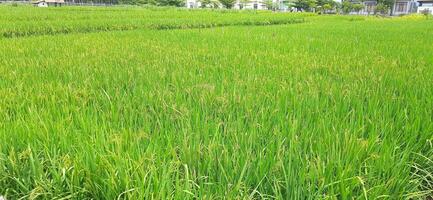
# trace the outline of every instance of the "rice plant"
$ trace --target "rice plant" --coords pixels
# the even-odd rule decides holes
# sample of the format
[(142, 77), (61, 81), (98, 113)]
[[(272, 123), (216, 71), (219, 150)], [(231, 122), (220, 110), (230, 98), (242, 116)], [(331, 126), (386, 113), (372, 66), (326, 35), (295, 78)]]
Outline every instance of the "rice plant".
[[(406, 18), (400, 19), (336, 16), (317, 16), (271, 13), (168, 10), (152, 10), (137, 8), (80, 8), (40, 9), (28, 7), (0, 7), (1, 32), (25, 33), (18, 37), (0, 37), (0, 195), (7, 199), (309, 199), (428, 199), (432, 197), (433, 183), (433, 80), (433, 24), (431, 20)], [(302, 23), (260, 26), (262, 21), (302, 18)], [(70, 26), (72, 31), (65, 34), (49, 34), (45, 28), (50, 26), (54, 29)], [(89, 31), (99, 26), (136, 26), (140, 28)], [(238, 25), (198, 28), (189, 24), (221, 23)], [(182, 28), (169, 29), (153, 28), (148, 24), (162, 27), (172, 23)]]

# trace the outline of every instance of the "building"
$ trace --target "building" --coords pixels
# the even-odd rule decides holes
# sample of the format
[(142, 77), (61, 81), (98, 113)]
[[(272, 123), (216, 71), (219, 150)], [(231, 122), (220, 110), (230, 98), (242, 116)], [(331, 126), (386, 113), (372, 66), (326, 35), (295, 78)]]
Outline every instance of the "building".
[(417, 13), (429, 14), (433, 14), (433, 0), (418, 0), (419, 5), (418, 6)]
[(403, 15), (416, 12), (417, 4), (414, 0), (396, 0), (393, 7), (392, 15)]
[(363, 5), (364, 8), (362, 10), (358, 11), (353, 11), (349, 14), (353, 14), (368, 15), (375, 14), (376, 12), (377, 1), (371, 0), (366, 0), (368, 1), (358, 2), (351, 2), (354, 4), (359, 4)]
[[(266, 10), (271, 9), (275, 10), (286, 11), (290, 9), (286, 4), (286, 0), (272, 0), (272, 7), (268, 9), (268, 5), (264, 2), (266, 2), (266, 0), (237, 0), (233, 7), (233, 9), (237, 9), (241, 10), (245, 9), (258, 10)], [(198, 0), (187, 0), (186, 3), (187, 8), (200, 8), (202, 7), (202, 3)], [(216, 0), (215, 0), (205, 7), (214, 8), (220, 8), (223, 6)]]
[(237, 1), (234, 7), (236, 9), (241, 9), (239, 10), (246, 9), (265, 10), (267, 9), (267, 7), (262, 0), (255, 0), (246, 2), (248, 1), (243, 2), (241, 1)]
[[(417, 4), (415, 0), (396, 0), (391, 11), (387, 14), (396, 15), (403, 15), (412, 13), (416, 12)], [(358, 12), (351, 12), (351, 14), (355, 14), (368, 15), (375, 14), (378, 12), (376, 11), (377, 1), (375, 0), (365, 0), (367, 1), (359, 2), (351, 2), (357, 4), (361, 4), (365, 7), (364, 8)]]
[(187, 0), (186, 4), (187, 8), (193, 9), (194, 8), (199, 8), (201, 7), (201, 3), (200, 1), (192, 0)]
[(66, 2), (63, 0), (38, 0), (31, 3), (33, 4), (33, 5), (38, 7), (42, 7), (55, 6), (55, 7), (60, 6)]
[[(266, 4), (264, 0), (251, 0), (253, 1), (238, 0), (233, 8), (241, 10), (244, 9), (264, 10), (272, 10), (287, 11), (290, 9), (287, 5), (288, 0), (273, 0), (270, 2), (266, 2)], [(269, 8), (267, 7), (270, 6)]]
[[(392, 8), (388, 14), (395, 15), (395, 16), (408, 14), (417, 12), (420, 13), (433, 13), (433, 0), (396, 0)], [(281, 11), (295, 11), (294, 8), (288, 6), (290, 0), (272, 0), (272, 7), (268, 9), (269, 3), (267, 0), (237, 0), (233, 8), (242, 10), (243, 9), (265, 10), (269, 9)], [(377, 6), (377, 0), (352, 0), (352, 4), (359, 4), (363, 5), (363, 9), (359, 11), (353, 11), (349, 14), (371, 15), (377, 14), (376, 8)], [(186, 5), (189, 8), (200, 8), (202, 4), (201, 4), (200, 0), (187, 0)], [(217, 8), (221, 8), (223, 6), (217, 0), (213, 0), (211, 4), (205, 7)]]
[(32, 3), (35, 5), (33, 6), (42, 7), (48, 7), (48, 4), (44, 1), (40, 1)]

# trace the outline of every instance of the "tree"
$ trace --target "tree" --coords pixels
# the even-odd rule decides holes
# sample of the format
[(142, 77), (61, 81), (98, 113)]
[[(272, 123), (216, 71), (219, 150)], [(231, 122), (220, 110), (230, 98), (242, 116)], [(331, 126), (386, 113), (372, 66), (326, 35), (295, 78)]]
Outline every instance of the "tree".
[(276, 10), (278, 8), (278, 4), (273, 2), (273, 0), (265, 0), (264, 3), (267, 9), (270, 10)]
[(184, 1), (182, 0), (157, 0), (157, 5), (162, 6), (175, 6), (179, 7), (184, 6)]
[(309, 9), (309, 5), (307, 0), (296, 0), (292, 3), (294, 3), (294, 7), (298, 10), (296, 11), (307, 10)]
[(312, 12), (316, 12), (315, 11), (317, 7), (317, 0), (308, 0), (308, 7), (307, 9)]
[(273, 4), (272, 0), (264, 0), (263, 2), (267, 9), (270, 10), (272, 9), (272, 4)]
[(335, 2), (334, 6), (336, 13), (337, 14), (341, 14), (341, 10), (342, 6), (340, 2)]
[(316, 5), (318, 12), (321, 12), (326, 13), (334, 9), (337, 5), (337, 3), (333, 0), (317, 0), (316, 3), (318, 5)]
[(380, 4), (381, 8), (382, 14), (388, 14), (388, 13), (391, 9), (391, 15), (392, 13), (393, 8), (395, 1), (396, 0), (378, 0), (378, 5), (376, 6), (379, 6)]
[(363, 9), (364, 9), (364, 5), (362, 4), (356, 4), (352, 5), (352, 10), (358, 13)]
[(236, 1), (237, 0), (219, 0), (219, 1), (225, 8), (230, 9), (233, 7)]
[(287, 5), (287, 8), (291, 10), (294, 6), (295, 8), (295, 0), (282, 0), (283, 3), (286, 7)]
[(220, 6), (220, 4), (218, 0), (211, 0), (212, 4), (211, 2), (211, 7), (214, 8), (219, 8)]
[(201, 4), (200, 8), (201, 7), (202, 8), (206, 8), (207, 6), (212, 4), (212, 1), (210, 0), (200, 0)]
[(352, 3), (351, 3), (348, 1), (343, 1), (342, 4), (342, 10), (344, 14), (349, 14), (351, 12), (352, 8)]
[(386, 5), (382, 3), (378, 3), (380, 4), (377, 4), (376, 8), (376, 12), (380, 13), (381, 14), (387, 14), (389, 10), (389, 7)]
[(328, 4), (324, 4), (323, 7), (324, 13), (326, 13), (334, 8), (333, 7), (331, 4), (327, 3)]

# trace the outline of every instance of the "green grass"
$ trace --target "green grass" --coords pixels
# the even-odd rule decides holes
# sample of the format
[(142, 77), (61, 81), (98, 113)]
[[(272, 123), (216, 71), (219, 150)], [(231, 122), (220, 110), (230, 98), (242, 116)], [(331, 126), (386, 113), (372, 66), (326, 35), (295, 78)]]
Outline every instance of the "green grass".
[[(67, 34), (42, 34), (0, 38), (0, 194), (13, 199), (180, 199), (429, 199), (433, 189), (433, 113), (433, 21), (421, 18), (389, 19), (336, 16), (315, 16), (288, 14), (228, 12), (235, 22), (247, 15), (260, 22), (261, 15), (302, 19), (303, 23), (268, 26), (233, 26), (199, 29), (158, 30), (145, 26), (132, 30), (95, 32), (72, 31)], [(0, 28), (2, 33), (27, 18), (42, 16), (57, 18), (44, 21), (26, 20), (25, 24), (40, 23), (44, 26), (58, 20), (56, 13), (67, 18), (66, 23), (80, 24), (76, 31), (86, 26), (86, 16), (127, 16), (117, 22), (126, 25), (133, 15), (159, 15), (162, 20), (142, 19), (143, 23), (165, 23), (164, 16), (171, 16), (174, 11), (127, 8), (96, 9), (87, 8), (38, 9), (26, 7), (1, 7)], [(176, 10), (176, 16), (195, 15), (196, 23), (207, 23), (225, 12)], [(92, 23), (109, 24), (106, 20), (90, 19)], [(190, 21), (176, 18), (173, 22), (181, 25)]]

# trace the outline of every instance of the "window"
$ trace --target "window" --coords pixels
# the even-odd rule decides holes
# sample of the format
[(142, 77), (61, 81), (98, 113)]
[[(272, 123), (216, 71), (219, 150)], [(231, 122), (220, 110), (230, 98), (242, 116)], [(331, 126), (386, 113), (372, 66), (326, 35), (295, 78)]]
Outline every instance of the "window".
[(375, 9), (376, 3), (374, 2), (366, 2), (365, 5), (365, 11), (368, 13), (373, 13)]
[(253, 5), (254, 9), (258, 9), (258, 4), (255, 4)]
[(408, 8), (407, 2), (397, 2), (396, 5), (396, 12), (407, 12), (407, 8)]

